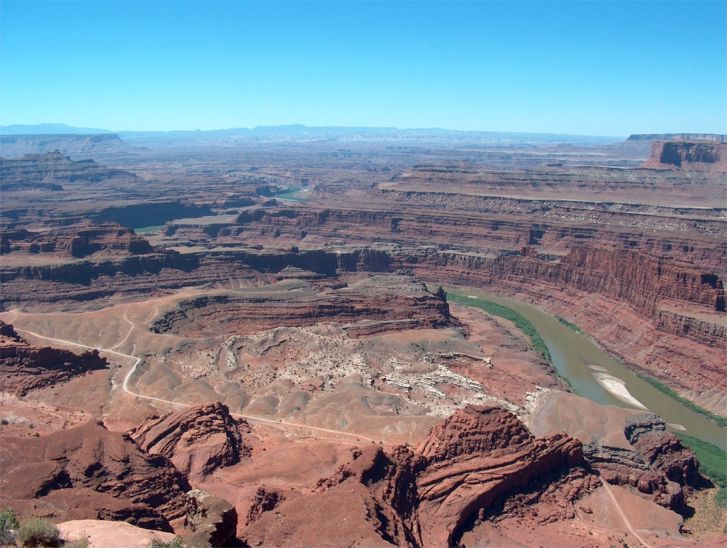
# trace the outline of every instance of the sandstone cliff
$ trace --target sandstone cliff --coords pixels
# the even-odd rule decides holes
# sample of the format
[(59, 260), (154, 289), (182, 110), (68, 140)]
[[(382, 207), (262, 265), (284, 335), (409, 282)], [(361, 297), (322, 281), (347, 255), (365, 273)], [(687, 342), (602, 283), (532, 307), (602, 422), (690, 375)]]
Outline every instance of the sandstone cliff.
[[(133, 182), (138, 178), (135, 174), (121, 169), (111, 168), (101, 165), (92, 160), (74, 160), (56, 150), (51, 152), (36, 154), (28, 154), (16, 159), (0, 158), (0, 188), (6, 191), (26, 189), (25, 183), (39, 182), (72, 185), (79, 182), (90, 183), (97, 183), (103, 181), (126, 182)], [(9, 153), (3, 145), (3, 153)], [(9, 137), (0, 137), (4, 142)]]
[(99, 355), (98, 350), (89, 350), (79, 355), (70, 351), (47, 347), (37, 347), (30, 344), (17, 334), (13, 327), (0, 320), (0, 391), (7, 391), (22, 396), (33, 390), (59, 384), (94, 370), (104, 369), (108, 367), (108, 361)]
[(141, 255), (153, 252), (153, 248), (145, 238), (136, 234), (131, 230), (116, 224), (107, 223), (99, 225), (88, 223), (70, 228), (61, 228), (40, 232), (12, 229), (0, 230), (0, 254), (17, 253), (22, 253), (34, 255), (49, 254), (54, 258), (59, 257), (67, 257), (82, 258), (98, 253), (105, 256)]
[(653, 141), (652, 145), (651, 156), (642, 166), (646, 168), (659, 169), (670, 169), (704, 171), (716, 173), (727, 173), (727, 143), (710, 141), (703, 142), (695, 141)]

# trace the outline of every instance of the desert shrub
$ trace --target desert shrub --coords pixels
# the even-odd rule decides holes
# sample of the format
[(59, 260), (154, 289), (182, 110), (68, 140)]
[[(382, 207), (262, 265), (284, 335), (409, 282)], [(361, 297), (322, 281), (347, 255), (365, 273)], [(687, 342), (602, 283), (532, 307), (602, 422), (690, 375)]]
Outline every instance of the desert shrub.
[(716, 446), (700, 439), (689, 436), (681, 433), (677, 433), (683, 444), (690, 448), (696, 455), (700, 463), (699, 469), (702, 474), (710, 479), (719, 489), (716, 495), (715, 500), (716, 504), (723, 508), (727, 508), (727, 470), (724, 465), (727, 461), (727, 454), (723, 450)]
[(17, 529), (19, 526), (19, 522), (15, 513), (11, 508), (7, 508), (4, 510), (0, 511), (0, 530), (8, 530)]
[(176, 537), (172, 541), (168, 542), (161, 541), (160, 539), (154, 538), (150, 544), (150, 548), (184, 548), (184, 545), (180, 537)]
[(15, 545), (15, 537), (14, 530), (18, 529), (19, 524), (17, 516), (13, 510), (7, 507), (5, 510), (0, 511), (0, 545)]
[(63, 544), (63, 548), (89, 548), (89, 540), (87, 536), (83, 536), (73, 541), (67, 541)]
[(21, 523), (16, 533), (16, 538), (23, 547), (55, 547), (61, 545), (60, 531), (50, 521), (40, 518), (30, 518)]

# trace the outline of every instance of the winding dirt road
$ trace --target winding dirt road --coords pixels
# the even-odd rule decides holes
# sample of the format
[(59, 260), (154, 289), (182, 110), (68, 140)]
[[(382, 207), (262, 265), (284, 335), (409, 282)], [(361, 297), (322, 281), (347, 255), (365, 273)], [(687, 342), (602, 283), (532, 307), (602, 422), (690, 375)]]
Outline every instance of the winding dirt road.
[[(119, 357), (133, 360), (133, 365), (124, 377), (122, 388), (125, 393), (138, 398), (181, 407), (191, 407), (192, 405), (147, 395), (136, 392), (129, 387), (129, 383), (142, 359), (131, 354), (125, 354), (112, 349), (90, 346), (79, 342), (45, 336), (30, 330), (16, 327), (15, 330), (41, 339), (74, 346), (90, 350), (96, 350), (114, 355)], [(360, 434), (314, 426), (282, 420), (276, 420), (252, 415), (229, 413), (236, 418), (241, 418), (254, 423), (259, 423), (273, 426), (284, 430), (288, 428), (308, 431), (312, 433), (324, 433), (336, 436), (341, 436), (354, 441), (366, 441), (376, 443), (384, 443), (380, 440), (376, 440)], [(125, 317), (129, 323), (133, 323)]]
[[(191, 407), (190, 404), (183, 403), (138, 393), (129, 388), (129, 383), (142, 359), (131, 354), (125, 354), (112, 349), (91, 346), (73, 341), (45, 336), (30, 330), (14, 327), (18, 331), (45, 340), (111, 354), (123, 358), (133, 360), (133, 365), (124, 377), (122, 388), (124, 392), (134, 397), (151, 401), (182, 407)], [(282, 420), (277, 420), (251, 415), (230, 413), (233, 417), (247, 420), (254, 423), (269, 425), (283, 430), (290, 429), (295, 429), (307, 431), (311, 433), (323, 433), (359, 442), (364, 441), (376, 443), (384, 443), (380, 440), (376, 440), (366, 436), (349, 432), (313, 426)], [(653, 547), (634, 529), (620, 504), (611, 490), (607, 482), (600, 478), (602, 484), (609, 497), (627, 529), (634, 537), (640, 543), (646, 548)], [(125, 342), (135, 325), (125, 317), (126, 321), (134, 325), (124, 339)]]

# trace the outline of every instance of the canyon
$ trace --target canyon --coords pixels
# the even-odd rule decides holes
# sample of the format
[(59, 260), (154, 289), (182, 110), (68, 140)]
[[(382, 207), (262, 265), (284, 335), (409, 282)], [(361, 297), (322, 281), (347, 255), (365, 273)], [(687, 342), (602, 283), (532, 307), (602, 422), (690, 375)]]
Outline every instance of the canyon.
[[(180, 535), (189, 545), (297, 546), (342, 544), (419, 546), (516, 545), (694, 545), (723, 542), (727, 511), (717, 505), (718, 487), (688, 439), (704, 442), (697, 427), (661, 419), (624, 386), (629, 398), (598, 404), (568, 384), (557, 347), (540, 348), (518, 314), (474, 304), (481, 291), (530, 305), (562, 322), (653, 385), (654, 397), (671, 398), (723, 433), (727, 398), (727, 320), (724, 281), (727, 277), (727, 199), (724, 135), (635, 135), (623, 142), (528, 140), (515, 145), (492, 138), (357, 132), (344, 135), (288, 130), (279, 134), (261, 131), (248, 137), (169, 135), (2, 136), (0, 232), (0, 501), (23, 516), (41, 515), (75, 531), (80, 520), (124, 521), (142, 529)], [(594, 369), (608, 388), (619, 382)]]

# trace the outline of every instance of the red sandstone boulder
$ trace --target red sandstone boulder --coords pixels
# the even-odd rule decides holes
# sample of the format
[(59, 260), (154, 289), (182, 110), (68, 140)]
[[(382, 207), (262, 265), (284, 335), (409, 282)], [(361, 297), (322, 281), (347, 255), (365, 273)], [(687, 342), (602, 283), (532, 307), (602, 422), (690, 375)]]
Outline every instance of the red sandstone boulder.
[(178, 470), (191, 478), (203, 478), (218, 468), (238, 463), (240, 458), (249, 454), (250, 450), (243, 442), (241, 431), (250, 432), (246, 422), (234, 419), (229, 413), (228, 407), (219, 402), (199, 405), (173, 412), (160, 417), (151, 417), (139, 426), (129, 432), (131, 438), (144, 453), (163, 455), (172, 461)]

